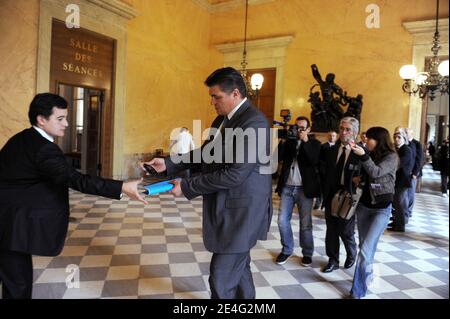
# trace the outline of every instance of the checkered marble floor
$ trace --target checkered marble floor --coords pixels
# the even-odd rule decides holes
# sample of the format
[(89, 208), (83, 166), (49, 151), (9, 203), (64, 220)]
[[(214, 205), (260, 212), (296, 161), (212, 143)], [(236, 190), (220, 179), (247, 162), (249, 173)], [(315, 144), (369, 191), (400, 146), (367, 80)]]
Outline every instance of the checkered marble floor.
[[(70, 223), (66, 246), (59, 257), (34, 257), (34, 298), (209, 298), (208, 283), (209, 263), (211, 254), (205, 250), (201, 235), (202, 202), (200, 198), (191, 201), (166, 194), (149, 198), (150, 204), (146, 206), (138, 202), (126, 200), (117, 201), (71, 192), (70, 197), (72, 217), (77, 221)], [(449, 298), (449, 235), (448, 200), (430, 192), (417, 194), (414, 214), (405, 234), (385, 232), (380, 241), (375, 258), (375, 279), (366, 298)], [(272, 262), (281, 249), (277, 224), (279, 198), (274, 195), (274, 214), (268, 240), (260, 242), (251, 252), (252, 260), (251, 266), (256, 287), (257, 298), (299, 298), (304, 299), (341, 298), (348, 294), (351, 285), (354, 268), (347, 270), (342, 267), (330, 274), (322, 274), (319, 269), (327, 263), (324, 240), (326, 228), (323, 212), (313, 211), (315, 250), (311, 267), (300, 266), (300, 249), (295, 250), (296, 256), (290, 258), (286, 264), (280, 266)], [(66, 277), (79, 274), (80, 288), (67, 288)], [(294, 214), (292, 225), (298, 246), (298, 214)], [(425, 175), (433, 176), (437, 173), (427, 171)], [(341, 244), (341, 254), (345, 250)], [(345, 254), (340, 260), (345, 261)]]

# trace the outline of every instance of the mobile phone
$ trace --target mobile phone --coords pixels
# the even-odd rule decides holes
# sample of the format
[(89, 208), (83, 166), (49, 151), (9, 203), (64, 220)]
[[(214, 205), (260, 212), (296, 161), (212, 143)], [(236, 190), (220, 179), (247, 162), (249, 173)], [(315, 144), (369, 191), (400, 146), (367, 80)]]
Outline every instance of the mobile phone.
[(153, 175), (154, 175), (158, 174), (156, 170), (150, 165), (144, 163), (143, 166), (148, 173), (148, 174)]

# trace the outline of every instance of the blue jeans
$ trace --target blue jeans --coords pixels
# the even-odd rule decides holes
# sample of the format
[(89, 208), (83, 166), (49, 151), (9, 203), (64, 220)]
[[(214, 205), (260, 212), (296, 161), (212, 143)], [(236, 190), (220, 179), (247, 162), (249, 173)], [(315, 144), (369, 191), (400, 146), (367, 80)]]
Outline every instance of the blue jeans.
[(294, 249), (294, 240), (291, 225), (291, 221), (294, 205), (296, 203), (299, 211), (300, 225), (299, 229), (300, 237), (300, 246), (302, 249), (303, 256), (312, 257), (314, 248), (312, 229), (312, 218), (311, 214), (312, 212), (313, 198), (307, 198), (304, 193), (302, 186), (292, 186), (286, 185), (283, 189), (281, 197), (281, 205), (278, 220), (278, 225), (281, 237), (282, 249), (282, 254), (291, 255)]
[(387, 208), (379, 209), (368, 208), (359, 202), (356, 212), (357, 218), (357, 224), (359, 235), (359, 248), (360, 248), (357, 259), (351, 292), (352, 296), (359, 298), (363, 297), (367, 294), (368, 286), (373, 276), (373, 261), (379, 239), (383, 233), (388, 223), (392, 208), (390, 204)]
[(408, 190), (408, 197), (409, 201), (408, 208), (408, 217), (412, 217), (413, 208), (415, 199), (415, 195), (417, 183), (417, 178), (411, 180), (411, 186)]

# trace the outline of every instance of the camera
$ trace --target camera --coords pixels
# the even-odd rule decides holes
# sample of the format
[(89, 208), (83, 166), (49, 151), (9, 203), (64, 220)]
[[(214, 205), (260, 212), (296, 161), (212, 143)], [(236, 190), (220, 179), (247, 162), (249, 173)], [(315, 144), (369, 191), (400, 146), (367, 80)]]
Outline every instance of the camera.
[(289, 139), (298, 140), (299, 138), (299, 134), (300, 130), (296, 124), (291, 124), (293, 125), (288, 124), (291, 119), (291, 113), (289, 109), (282, 109), (280, 112), (280, 117), (282, 117), (284, 122), (274, 121), (273, 120), (273, 124), (279, 126), (283, 127), (284, 128), (278, 130), (278, 138), (283, 139)]

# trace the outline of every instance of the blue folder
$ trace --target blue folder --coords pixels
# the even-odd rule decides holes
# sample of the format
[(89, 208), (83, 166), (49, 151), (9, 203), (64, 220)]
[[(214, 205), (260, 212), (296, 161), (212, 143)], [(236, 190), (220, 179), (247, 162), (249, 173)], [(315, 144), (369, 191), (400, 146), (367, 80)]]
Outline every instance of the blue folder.
[(169, 180), (164, 181), (152, 184), (144, 186), (146, 195), (154, 195), (165, 192), (170, 191), (174, 186), (175, 185), (171, 184)]

